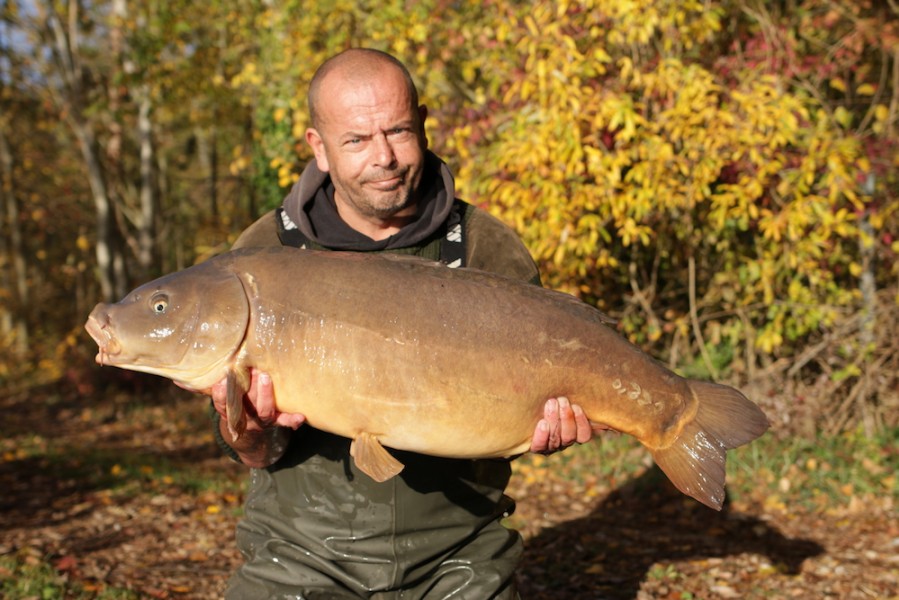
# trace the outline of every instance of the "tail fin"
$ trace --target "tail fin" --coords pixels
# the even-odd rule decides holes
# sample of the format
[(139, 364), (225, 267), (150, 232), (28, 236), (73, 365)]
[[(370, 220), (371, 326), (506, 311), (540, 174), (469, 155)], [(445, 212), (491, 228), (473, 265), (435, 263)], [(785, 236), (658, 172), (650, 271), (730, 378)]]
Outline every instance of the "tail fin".
[(726, 451), (749, 442), (762, 435), (768, 429), (768, 421), (762, 410), (737, 390), (727, 386), (692, 380), (688, 382), (699, 406), (693, 420), (685, 425), (679, 436), (670, 446), (652, 451), (654, 460), (679, 490), (712, 508), (721, 510), (725, 497), (725, 465)]

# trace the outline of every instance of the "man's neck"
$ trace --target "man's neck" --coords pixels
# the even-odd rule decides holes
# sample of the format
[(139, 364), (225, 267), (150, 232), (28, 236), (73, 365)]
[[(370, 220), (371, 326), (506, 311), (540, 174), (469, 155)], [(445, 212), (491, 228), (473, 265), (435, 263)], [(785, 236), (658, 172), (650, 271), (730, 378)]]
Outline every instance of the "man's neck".
[(406, 225), (415, 220), (417, 208), (414, 204), (386, 218), (371, 217), (357, 213), (337, 200), (336, 205), (338, 215), (348, 226), (375, 241), (381, 241), (397, 233)]

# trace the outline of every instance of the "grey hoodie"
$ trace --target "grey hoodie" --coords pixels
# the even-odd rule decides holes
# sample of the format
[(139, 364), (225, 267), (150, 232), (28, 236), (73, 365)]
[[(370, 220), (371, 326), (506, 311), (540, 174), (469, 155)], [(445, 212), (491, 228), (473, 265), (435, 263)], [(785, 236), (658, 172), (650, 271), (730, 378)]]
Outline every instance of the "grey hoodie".
[(397, 233), (383, 240), (376, 241), (346, 225), (339, 216), (334, 201), (334, 186), (328, 174), (321, 171), (314, 160), (309, 163), (283, 203), (284, 210), (294, 225), (311, 241), (333, 250), (358, 251), (380, 251), (417, 246), (441, 230), (450, 213), (455, 196), (454, 179), (447, 165), (432, 152), (427, 151), (421, 187), (417, 218)]

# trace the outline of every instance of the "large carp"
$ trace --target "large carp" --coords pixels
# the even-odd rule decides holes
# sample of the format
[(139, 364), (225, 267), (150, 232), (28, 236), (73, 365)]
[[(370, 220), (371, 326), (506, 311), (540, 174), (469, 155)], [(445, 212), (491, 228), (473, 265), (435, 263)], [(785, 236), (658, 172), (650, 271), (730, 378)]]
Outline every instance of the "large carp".
[(767, 430), (767, 419), (756, 405), (732, 387), (681, 378), (611, 330), (603, 313), (569, 295), (479, 271), (454, 269), (413, 257), (304, 250), (276, 247), (236, 250), (138, 287), (117, 304), (98, 304), (85, 326), (99, 346), (98, 363), (165, 376), (190, 389), (205, 390), (227, 376), (229, 391), (228, 421), (237, 436), (244, 425), (241, 400), (253, 366), (271, 374), (279, 411), (304, 414), (311, 426), (353, 439), (353, 458), (361, 470), (381, 482), (400, 472), (402, 465), (382, 446), (453, 458), (509, 457), (527, 451), (547, 397), (565, 396), (583, 408), (591, 422), (637, 437), (680, 491), (718, 510), (724, 501), (725, 450), (751, 441)]

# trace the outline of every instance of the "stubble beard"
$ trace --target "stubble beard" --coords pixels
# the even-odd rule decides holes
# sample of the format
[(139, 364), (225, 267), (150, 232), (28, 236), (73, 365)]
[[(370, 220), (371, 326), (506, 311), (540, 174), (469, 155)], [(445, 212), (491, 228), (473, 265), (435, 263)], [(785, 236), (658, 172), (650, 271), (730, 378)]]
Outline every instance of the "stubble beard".
[(408, 169), (397, 173), (381, 173), (369, 177), (366, 181), (376, 181), (389, 178), (393, 176), (400, 176), (401, 180), (393, 189), (382, 191), (364, 189), (365, 181), (353, 190), (342, 190), (344, 197), (348, 198), (357, 212), (366, 217), (382, 220), (387, 220), (416, 203), (415, 182), (408, 179), (410, 173)]

